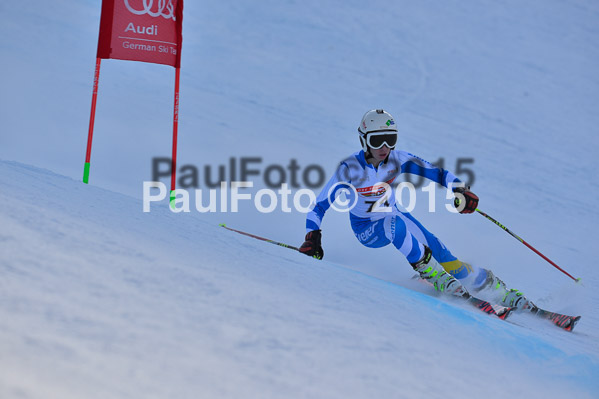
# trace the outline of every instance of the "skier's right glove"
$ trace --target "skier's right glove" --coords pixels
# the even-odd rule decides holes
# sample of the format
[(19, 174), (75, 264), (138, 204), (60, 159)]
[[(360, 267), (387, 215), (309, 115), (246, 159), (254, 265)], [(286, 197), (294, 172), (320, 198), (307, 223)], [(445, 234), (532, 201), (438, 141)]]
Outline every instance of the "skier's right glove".
[(321, 230), (315, 230), (307, 233), (305, 237), (305, 241), (298, 250), (304, 254), (315, 258), (321, 260), (325, 254), (321, 245)]

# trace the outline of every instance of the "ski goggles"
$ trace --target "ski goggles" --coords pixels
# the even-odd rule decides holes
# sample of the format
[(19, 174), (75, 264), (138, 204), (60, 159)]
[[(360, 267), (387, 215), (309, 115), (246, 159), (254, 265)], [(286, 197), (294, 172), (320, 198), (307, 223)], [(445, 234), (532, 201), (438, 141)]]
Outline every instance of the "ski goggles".
[(383, 145), (387, 145), (390, 149), (394, 149), (397, 143), (398, 135), (394, 132), (392, 133), (388, 131), (382, 131), (380, 132), (368, 133), (366, 136), (366, 142), (367, 146), (373, 149), (379, 149), (383, 147)]

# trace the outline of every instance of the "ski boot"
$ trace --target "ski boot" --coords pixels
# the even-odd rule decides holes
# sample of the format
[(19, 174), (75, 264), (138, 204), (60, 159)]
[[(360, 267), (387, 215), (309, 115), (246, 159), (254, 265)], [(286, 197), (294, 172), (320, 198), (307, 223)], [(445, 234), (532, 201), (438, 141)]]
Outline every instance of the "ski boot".
[(485, 290), (493, 295), (502, 306), (517, 308), (519, 310), (523, 310), (527, 309), (531, 310), (536, 309), (536, 306), (529, 300), (519, 290), (513, 289), (508, 289), (503, 281), (496, 276), (494, 274), (491, 270), (485, 269), (487, 274), (487, 278), (481, 285), (475, 289), (475, 292), (479, 292)]
[(458, 280), (450, 274), (446, 272), (442, 266), (432, 257), (432, 251), (426, 246), (424, 246), (425, 252), (421, 260), (411, 264), (415, 271), (418, 272), (421, 278), (431, 283), (435, 289), (445, 294), (458, 296), (460, 297), (469, 296), (468, 292)]

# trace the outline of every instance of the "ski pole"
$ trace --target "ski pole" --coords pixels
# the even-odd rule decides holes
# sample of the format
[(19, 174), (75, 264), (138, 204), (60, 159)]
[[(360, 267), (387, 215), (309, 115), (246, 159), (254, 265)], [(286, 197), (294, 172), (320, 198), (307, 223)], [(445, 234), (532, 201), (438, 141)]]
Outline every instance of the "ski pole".
[(238, 230), (228, 227), (223, 223), (224, 224), (219, 224), (219, 226), (231, 231), (244, 235), (260, 240), (286, 248), (294, 250), (299, 252), (299, 248), (283, 243), (272, 240), (252, 234)]
[(580, 282), (580, 278), (576, 278), (571, 275), (561, 268), (556, 264), (536, 249), (533, 247), (520, 237), (511, 231), (506, 227), (490, 216), (484, 212), (478, 209), (476, 209), (477, 212), (498, 226), (518, 240), (523, 244), (540, 256), (556, 268), (577, 282)]

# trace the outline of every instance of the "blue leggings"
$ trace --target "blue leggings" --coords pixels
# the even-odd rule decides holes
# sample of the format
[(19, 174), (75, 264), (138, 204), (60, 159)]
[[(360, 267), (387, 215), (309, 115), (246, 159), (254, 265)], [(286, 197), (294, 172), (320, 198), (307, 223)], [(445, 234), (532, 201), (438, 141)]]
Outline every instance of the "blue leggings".
[(407, 212), (401, 212), (396, 206), (385, 217), (374, 221), (369, 218), (357, 218), (350, 213), (351, 225), (357, 239), (364, 245), (371, 248), (379, 248), (392, 243), (407, 259), (411, 263), (415, 263), (423, 257), (425, 244), (431, 249), (432, 255), (445, 269), (449, 273), (470, 287), (479, 287), (486, 279), (487, 273), (485, 269), (459, 261), (439, 239), (422, 226), (420, 222)]
[(369, 218), (359, 218), (350, 214), (350, 219), (353, 231), (359, 241), (364, 245), (371, 248), (379, 248), (387, 245), (391, 243), (405, 256), (410, 263), (414, 263), (420, 260), (424, 253), (423, 245), (427, 246), (431, 249), (433, 257), (440, 263), (455, 261), (457, 259), (445, 246), (438, 238), (423, 227), (421, 223), (417, 220), (408, 212), (402, 212), (394, 206), (391, 211), (384, 218), (373, 221)]

